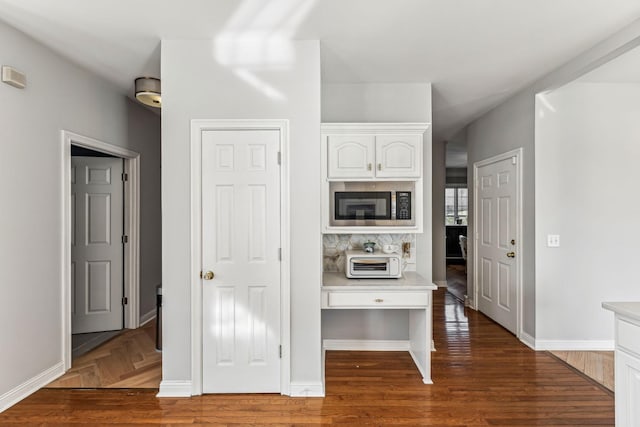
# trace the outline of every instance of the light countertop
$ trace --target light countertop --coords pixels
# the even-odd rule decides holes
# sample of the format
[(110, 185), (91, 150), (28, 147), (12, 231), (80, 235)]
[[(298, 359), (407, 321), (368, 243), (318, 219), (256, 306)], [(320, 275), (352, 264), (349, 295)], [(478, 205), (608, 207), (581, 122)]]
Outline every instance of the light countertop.
[(615, 313), (635, 320), (640, 321), (640, 302), (603, 302), (602, 307)]
[(382, 289), (389, 290), (436, 290), (437, 286), (415, 272), (404, 272), (402, 278), (392, 279), (364, 279), (366, 278), (353, 279), (347, 278), (343, 272), (323, 272), (323, 289), (334, 290), (343, 290), (347, 287), (357, 288), (359, 290), (378, 290)]

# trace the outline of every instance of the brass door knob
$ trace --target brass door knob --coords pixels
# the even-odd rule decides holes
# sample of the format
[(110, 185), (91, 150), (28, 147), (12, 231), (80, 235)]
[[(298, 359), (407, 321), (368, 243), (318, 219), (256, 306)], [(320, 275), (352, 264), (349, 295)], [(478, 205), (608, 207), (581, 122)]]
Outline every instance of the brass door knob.
[(510, 258), (515, 258), (515, 252), (509, 252), (505, 255)]
[(214, 277), (215, 276), (213, 272), (212, 271), (208, 271), (201, 275), (201, 277), (205, 280), (212, 280)]

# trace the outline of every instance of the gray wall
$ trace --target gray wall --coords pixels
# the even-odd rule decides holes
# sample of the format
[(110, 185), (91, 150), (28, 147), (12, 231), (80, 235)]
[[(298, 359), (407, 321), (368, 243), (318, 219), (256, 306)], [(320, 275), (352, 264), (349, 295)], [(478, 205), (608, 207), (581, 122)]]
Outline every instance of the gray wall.
[(162, 68), (163, 90), (162, 128), (163, 296), (164, 321), (163, 340), (163, 384), (191, 383), (191, 303), (190, 280), (192, 276), (190, 253), (190, 119), (289, 119), (290, 125), (291, 271), (291, 382), (320, 386), (322, 382), (320, 338), (320, 296), (322, 261), (320, 219), (320, 55), (318, 41), (293, 42), (290, 63), (273, 65), (264, 61), (269, 59), (260, 56), (250, 68), (263, 83), (279, 93), (265, 92), (266, 86), (254, 86), (242, 79), (231, 64), (224, 65), (219, 62), (211, 40), (163, 40), (162, 45)]
[[(640, 20), (638, 20), (536, 82), (528, 86), (503, 103), (469, 125), (467, 129), (467, 142), (470, 180), (473, 175), (473, 163), (519, 147), (523, 147), (523, 251), (520, 255), (523, 259), (523, 329), (525, 336), (521, 337), (531, 345), (536, 333), (535, 230), (535, 199), (534, 159), (535, 95), (539, 92), (549, 90), (567, 83), (579, 76), (638, 44), (640, 33)], [(469, 266), (468, 270), (469, 292), (472, 296), (473, 282), (473, 262), (472, 245), (469, 245)], [(471, 213), (472, 212), (473, 198), (473, 186), (469, 185)], [(473, 218), (470, 218), (469, 235), (473, 235)]]
[(141, 318), (148, 318), (155, 313), (155, 306), (156, 302), (155, 289), (156, 285), (161, 284), (161, 249), (162, 243), (161, 220), (161, 185), (160, 172), (161, 122), (160, 115), (150, 111), (135, 101), (127, 99), (127, 111), (128, 115), (127, 138), (128, 148), (140, 154), (140, 293), (139, 309)]
[[(612, 349), (614, 336), (612, 313), (601, 308), (602, 301), (640, 301), (640, 287), (635, 279), (640, 229), (634, 224), (640, 217), (640, 199), (638, 195), (640, 147), (640, 84), (572, 83), (538, 97), (545, 100), (537, 102), (536, 139), (536, 348), (574, 348), (589, 340), (591, 347)], [(545, 245), (548, 233), (560, 235), (560, 247), (549, 248)]]
[[(28, 86), (24, 91), (0, 83), (0, 191), (4, 199), (0, 212), (0, 263), (1, 279), (0, 322), (3, 326), (0, 336), (0, 364), (3, 368), (0, 377), (0, 397), (49, 369), (61, 368), (62, 354), (61, 292), (62, 282), (61, 258), (62, 242), (62, 153), (61, 130), (67, 130), (127, 148), (136, 149), (129, 145), (127, 100), (113, 85), (73, 64), (32, 39), (0, 22), (0, 62), (26, 72)], [(10, 402), (2, 400), (0, 410)]]
[(433, 196), (432, 205), (432, 238), (433, 280), (435, 284), (442, 285), (446, 283), (446, 260), (445, 205), (445, 178), (447, 169), (445, 168), (446, 152), (446, 142), (433, 141), (433, 158), (432, 185)]

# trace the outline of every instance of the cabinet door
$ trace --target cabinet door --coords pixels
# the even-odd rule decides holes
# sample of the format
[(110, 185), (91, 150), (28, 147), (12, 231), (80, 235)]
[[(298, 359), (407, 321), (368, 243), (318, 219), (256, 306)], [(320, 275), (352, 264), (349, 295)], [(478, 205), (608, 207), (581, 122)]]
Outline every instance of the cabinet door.
[(420, 177), (421, 173), (422, 135), (380, 135), (375, 138), (376, 158), (376, 177), (394, 178), (399, 177)]
[(640, 359), (616, 348), (615, 357), (615, 412), (615, 421), (616, 426), (640, 426), (640, 407), (638, 403), (640, 400)]
[(334, 136), (328, 136), (328, 178), (372, 178), (374, 175), (374, 163), (375, 141), (374, 136), (362, 135), (349, 136), (347, 135), (336, 135)]

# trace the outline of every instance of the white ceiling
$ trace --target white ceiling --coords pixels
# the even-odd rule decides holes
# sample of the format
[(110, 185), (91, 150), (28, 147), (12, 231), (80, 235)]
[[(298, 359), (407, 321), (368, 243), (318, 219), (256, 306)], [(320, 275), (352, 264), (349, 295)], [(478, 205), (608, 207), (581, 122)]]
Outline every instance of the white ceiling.
[(160, 39), (165, 38), (214, 38), (224, 30), (255, 32), (259, 35), (277, 32), (288, 39), (317, 39), (321, 41), (322, 82), (433, 82), (433, 126), (435, 139), (448, 139), (458, 130), (518, 90), (640, 17), (640, 1), (634, 0), (242, 0), (0, 0), (0, 18), (76, 62), (115, 83), (124, 93), (131, 94), (134, 78), (143, 75), (160, 77)]

